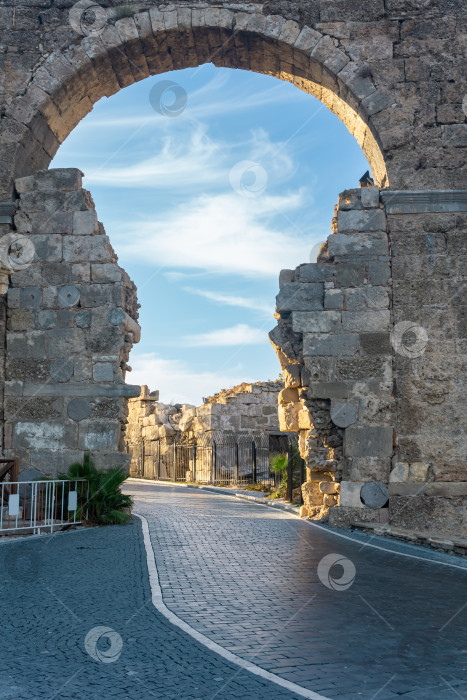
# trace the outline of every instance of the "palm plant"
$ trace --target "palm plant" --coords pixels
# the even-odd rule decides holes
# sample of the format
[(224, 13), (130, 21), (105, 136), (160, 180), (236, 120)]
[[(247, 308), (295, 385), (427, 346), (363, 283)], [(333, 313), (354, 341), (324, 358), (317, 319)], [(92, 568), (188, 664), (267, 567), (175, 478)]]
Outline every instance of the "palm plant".
[(59, 474), (60, 479), (87, 479), (89, 486), (89, 494), (87, 502), (79, 506), (79, 519), (86, 519), (90, 522), (97, 524), (126, 524), (132, 517), (124, 511), (132, 506), (133, 500), (131, 496), (122, 493), (120, 489), (123, 482), (128, 478), (128, 474), (119, 467), (113, 467), (103, 471), (97, 471), (91, 459), (89, 453), (85, 453), (82, 463), (76, 462), (71, 465), (66, 474)]
[[(270, 457), (270, 467), (272, 472), (280, 475), (281, 480), (277, 490), (276, 496), (285, 497), (287, 493), (288, 473), (287, 474), (288, 460), (288, 453), (276, 453)], [(292, 441), (290, 444), (290, 448), (292, 459), (292, 476), (294, 476), (295, 471), (300, 468), (300, 454), (298, 444)]]

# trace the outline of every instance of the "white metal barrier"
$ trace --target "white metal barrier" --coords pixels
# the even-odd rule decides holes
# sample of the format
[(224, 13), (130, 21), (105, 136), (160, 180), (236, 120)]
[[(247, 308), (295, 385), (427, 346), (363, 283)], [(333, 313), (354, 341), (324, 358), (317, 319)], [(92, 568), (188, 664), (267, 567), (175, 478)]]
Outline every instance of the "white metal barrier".
[(0, 482), (0, 533), (24, 531), (31, 531), (36, 534), (47, 528), (50, 532), (61, 528), (65, 525), (81, 523), (87, 516), (87, 505), (89, 498), (89, 483), (85, 478), (74, 480), (52, 480), (17, 482)]

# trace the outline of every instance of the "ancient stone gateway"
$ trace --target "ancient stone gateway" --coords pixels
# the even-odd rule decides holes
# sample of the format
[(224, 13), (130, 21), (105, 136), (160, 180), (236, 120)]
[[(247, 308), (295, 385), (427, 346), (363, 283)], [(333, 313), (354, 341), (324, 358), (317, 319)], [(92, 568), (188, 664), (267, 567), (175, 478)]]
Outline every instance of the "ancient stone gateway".
[[(46, 171), (56, 149), (97, 100), (150, 75), (207, 62), (275, 75), (316, 96), (347, 125), (368, 158), (377, 187), (342, 194), (331, 236), (317, 263), (283, 273), (278, 301), (278, 326), (271, 336), (289, 382), (280, 400), (283, 424), (298, 431), (309, 468), (307, 494), (310, 509), (332, 502), (318, 485), (325, 477), (341, 482), (341, 506), (332, 510), (335, 523), (387, 517), (387, 509), (375, 510), (377, 489), (362, 504), (359, 488), (370, 480), (390, 487), (389, 518), (396, 523), (467, 533), (466, 445), (462, 414), (462, 370), (465, 359), (465, 299), (461, 299), (465, 267), (466, 194), (465, 167), (467, 90), (464, 78), (465, 19), (461, 5), (430, 0), (422, 6), (409, 0), (371, 0), (363, 5), (352, 0), (249, 3), (149, 3), (106, 9), (70, 27), (69, 8), (42, 1), (36, 6), (2, 6), (0, 193), (3, 292), (9, 291), (2, 324), (6, 323), (4, 453), (19, 453), (23, 464), (56, 465), (62, 446), (77, 455), (90, 448), (102, 465), (116, 458), (124, 416), (123, 396), (139, 392), (124, 385), (126, 357), (139, 332), (133, 286), (118, 265), (102, 227), (98, 224), (90, 195), (81, 189), (79, 171)], [(25, 268), (29, 240), (35, 251), (34, 263)]]

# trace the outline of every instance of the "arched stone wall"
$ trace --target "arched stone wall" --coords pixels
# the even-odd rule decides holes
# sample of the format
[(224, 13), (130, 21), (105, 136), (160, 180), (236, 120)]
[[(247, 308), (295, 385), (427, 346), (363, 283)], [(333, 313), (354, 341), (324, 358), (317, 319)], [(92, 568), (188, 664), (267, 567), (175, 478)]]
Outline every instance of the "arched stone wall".
[(185, 7), (178, 9), (160, 10), (156, 8), (108, 23), (98, 37), (81, 37), (70, 29), (72, 44), (55, 49), (35, 65), (23, 90), (6, 109), (5, 127), (16, 134), (11, 177), (25, 176), (39, 168), (46, 168), (61, 143), (98, 100), (150, 75), (212, 62), (216, 65), (265, 73), (291, 82), (304, 91), (314, 95), (342, 120), (361, 146), (370, 164), (377, 183), (383, 187), (389, 184), (380, 138), (372, 119), (392, 101), (389, 91), (377, 90), (364, 62), (348, 55), (330, 35), (281, 17), (215, 8), (198, 9)]
[(319, 0), (312, 2), (216, 3), (175, 2), (169, 5), (156, 2), (124, 5), (127, 16), (118, 20), (116, 9), (103, 3), (108, 20), (103, 33), (96, 37), (85, 37), (70, 27), (68, 2), (49, 8), (46, 0), (21, 6), (3, 4), (1, 42), (5, 49), (1, 57), (1, 175), (0, 200), (11, 197), (13, 180), (47, 166), (59, 144), (102, 95), (108, 95), (148, 75), (210, 61), (222, 65), (268, 73), (289, 81), (314, 94), (343, 119), (362, 147), (372, 165), (377, 185), (414, 189), (433, 188), (454, 189), (460, 186), (460, 171), (465, 165), (461, 147), (466, 145), (464, 56), (465, 48), (465, 9), (460, 5), (430, 0), (421, 6), (411, 0), (372, 0), (363, 6), (356, 2)]

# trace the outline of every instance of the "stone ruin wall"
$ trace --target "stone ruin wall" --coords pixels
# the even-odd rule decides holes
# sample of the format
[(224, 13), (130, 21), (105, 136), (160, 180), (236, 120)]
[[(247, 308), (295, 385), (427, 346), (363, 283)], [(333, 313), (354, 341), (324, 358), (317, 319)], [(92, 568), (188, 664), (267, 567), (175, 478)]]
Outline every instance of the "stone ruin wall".
[[(466, 350), (465, 300), (467, 209), (467, 192), (393, 192), (372, 187), (346, 191), (340, 197), (332, 227), (333, 233), (322, 248), (317, 262), (282, 271), (276, 310), (278, 325), (270, 334), (284, 372), (286, 385), (279, 410), (281, 429), (298, 431), (302, 456), (307, 462), (307, 482), (303, 487), (305, 516), (318, 517), (328, 512), (330, 524), (347, 526), (355, 521), (382, 522), (423, 531), (430, 530), (467, 536), (467, 479), (464, 390)], [(366, 507), (359, 495), (365, 482), (377, 482), (389, 488), (389, 507)]]
[(102, 224), (98, 221), (90, 193), (81, 187), (82, 172), (75, 169), (54, 169), (16, 180), (17, 199), (15, 204), (13, 244), (21, 238), (23, 255), (30, 253), (30, 258), (22, 261), (11, 275), (7, 296), (6, 329), (4, 424), (4, 453), (6, 457), (19, 457), (21, 468), (32, 466), (49, 475), (65, 470), (88, 451), (98, 467), (119, 465), (128, 467), (123, 441), (127, 411), (125, 397), (139, 395), (140, 387), (125, 384), (130, 349), (140, 336), (135, 286), (118, 263)]
[(131, 457), (131, 474), (140, 476), (143, 472), (152, 475), (154, 471), (154, 461), (159, 456), (164, 456), (174, 444), (197, 445), (209, 445), (215, 440), (219, 441), (244, 438), (248, 436), (259, 441), (270, 435), (280, 433), (277, 407), (279, 394), (285, 385), (280, 381), (245, 383), (206, 398), (201, 406), (186, 404), (169, 405), (159, 402), (159, 392), (149, 392), (148, 386), (142, 386), (140, 397), (128, 400), (128, 423), (126, 433), (126, 444)]

